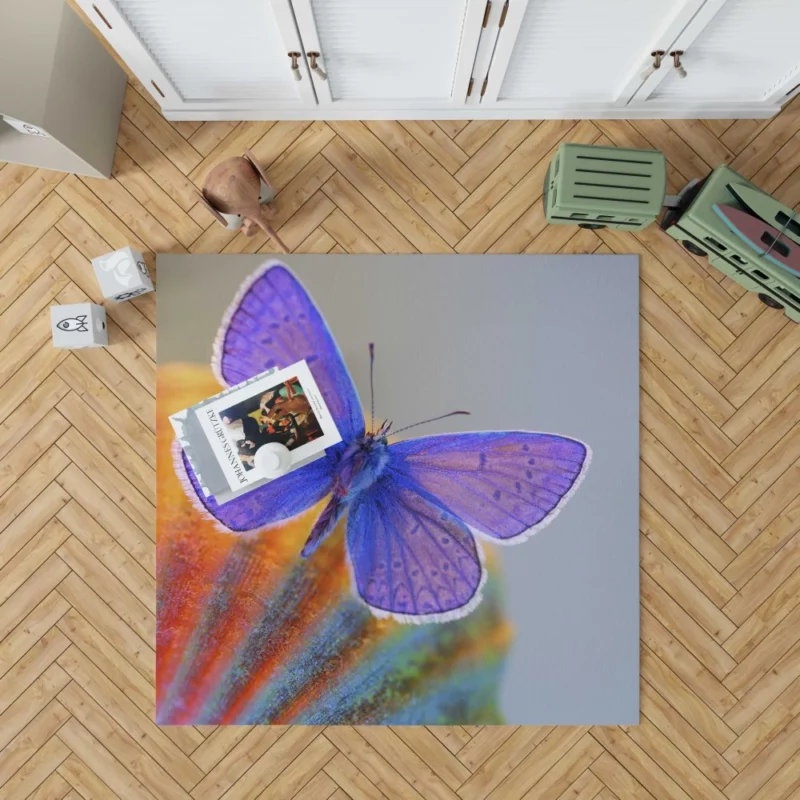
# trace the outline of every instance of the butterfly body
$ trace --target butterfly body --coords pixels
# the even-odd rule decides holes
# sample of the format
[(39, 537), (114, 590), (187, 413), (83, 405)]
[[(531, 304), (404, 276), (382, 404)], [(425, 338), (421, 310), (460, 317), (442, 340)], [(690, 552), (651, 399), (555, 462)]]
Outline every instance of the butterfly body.
[(390, 458), (387, 438), (373, 434), (366, 435), (348, 444), (339, 455), (339, 459), (332, 476), (331, 497), (313, 527), (301, 553), (304, 558), (310, 556), (322, 542), (333, 530), (350, 505), (371, 488), (384, 472)]
[(372, 434), (367, 434), (362, 438), (349, 444), (343, 453), (341, 462), (334, 475), (334, 493), (349, 502), (371, 487), (385, 471), (390, 461), (390, 450), (386, 437), (377, 437)]
[(590, 463), (591, 449), (578, 440), (556, 434), (514, 430), (442, 434), (387, 443), (388, 423), (367, 433), (361, 405), (347, 367), (320, 312), (296, 277), (279, 262), (267, 265), (244, 284), (223, 320), (212, 364), (221, 382), (231, 386), (277, 365), (306, 360), (343, 440), (327, 450), (323, 457), (222, 505), (205, 495), (185, 455), (176, 460), (190, 498), (226, 532), (244, 534), (259, 533), (326, 501), (302, 549), (301, 557), (310, 557), (346, 514), (345, 547), (355, 591), (375, 615), (413, 623), (444, 622), (467, 615), (479, 604), (486, 575), (479, 538), (506, 545), (522, 542), (551, 522), (576, 491)]

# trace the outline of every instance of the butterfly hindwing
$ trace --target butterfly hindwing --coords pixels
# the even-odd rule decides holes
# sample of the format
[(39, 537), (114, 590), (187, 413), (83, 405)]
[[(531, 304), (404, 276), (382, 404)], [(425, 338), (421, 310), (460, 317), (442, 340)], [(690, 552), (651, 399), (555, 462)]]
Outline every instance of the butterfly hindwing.
[(390, 446), (392, 470), (428, 494), (472, 530), (499, 543), (515, 543), (529, 537), (553, 519), (581, 482), (591, 458), (589, 447), (578, 440), (553, 434), (518, 431), (443, 434), (403, 441)]
[(279, 523), (303, 512), (321, 500), (330, 492), (334, 471), (342, 449), (341, 444), (328, 449), (324, 457), (282, 477), (279, 481), (273, 481), (220, 505), (211, 497), (205, 496), (193, 471), (180, 446), (176, 442), (175, 463), (177, 472), (188, 495), (199, 509), (209, 514), (227, 531), (235, 533), (246, 533)]
[(355, 500), (349, 511), (346, 536), (347, 548), (357, 592), (377, 616), (391, 616), (402, 622), (442, 622), (467, 615), (480, 601), (480, 590), (485, 578), (480, 546), (464, 524), (418, 492), (400, 476), (387, 474)]
[(274, 367), (282, 368), (301, 360), (306, 361), (344, 442), (364, 435), (364, 421), (362, 409), (351, 377), (340, 352), (323, 317), (301, 283), (285, 265), (274, 261), (269, 262), (245, 282), (227, 312), (215, 342), (212, 363), (218, 378), (225, 384), (234, 385)]

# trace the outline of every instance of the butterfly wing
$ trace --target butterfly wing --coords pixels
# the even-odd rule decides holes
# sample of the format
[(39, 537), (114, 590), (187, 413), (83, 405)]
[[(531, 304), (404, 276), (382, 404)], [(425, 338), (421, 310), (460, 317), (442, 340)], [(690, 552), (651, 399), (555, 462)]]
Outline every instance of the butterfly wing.
[(376, 616), (391, 616), (401, 622), (443, 622), (465, 616), (480, 602), (485, 573), (480, 547), (465, 524), (418, 492), (413, 484), (399, 475), (387, 474), (357, 498), (349, 511), (346, 537), (347, 551), (357, 592)]
[(221, 505), (204, 495), (186, 457), (176, 458), (176, 468), (188, 495), (199, 509), (213, 516), (227, 531), (247, 532), (280, 522), (304, 511), (330, 492), (335, 468), (348, 441), (364, 434), (364, 420), (359, 399), (348, 370), (324, 319), (298, 279), (281, 262), (268, 262), (244, 283), (226, 313), (214, 344), (212, 367), (221, 384), (234, 385), (274, 367), (283, 367), (305, 359), (344, 441), (328, 449), (324, 457), (303, 468)]
[(518, 431), (443, 434), (403, 441), (390, 446), (392, 472), (431, 497), (433, 501), (467, 525), (471, 531), (502, 544), (513, 544), (526, 539), (552, 521), (581, 483), (591, 459), (590, 448), (580, 441), (554, 434)]
[(176, 471), (188, 496), (198, 510), (212, 517), (221, 525), (224, 532), (246, 533), (279, 523), (303, 512), (324, 498), (331, 490), (333, 473), (343, 448), (341, 444), (329, 449), (324, 457), (280, 478), (220, 505), (213, 498), (205, 495), (180, 445), (176, 441), (173, 455)]
[(343, 440), (347, 442), (364, 434), (364, 417), (354, 384), (340, 352), (323, 317), (300, 282), (285, 265), (271, 260), (244, 283), (226, 314), (214, 345), (212, 367), (221, 384), (234, 385), (274, 367), (284, 367), (300, 360), (306, 361)]

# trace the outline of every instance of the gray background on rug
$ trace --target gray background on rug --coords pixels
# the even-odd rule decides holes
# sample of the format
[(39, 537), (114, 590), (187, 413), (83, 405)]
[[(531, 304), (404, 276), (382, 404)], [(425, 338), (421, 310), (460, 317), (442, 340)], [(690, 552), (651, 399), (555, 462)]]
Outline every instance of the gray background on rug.
[[(397, 427), (456, 409), (470, 409), (472, 417), (454, 417), (419, 429), (420, 435), (463, 430), (525, 429), (554, 432), (579, 438), (591, 445), (595, 456), (584, 483), (555, 522), (519, 546), (497, 548), (503, 564), (506, 610), (516, 630), (500, 695), (502, 711), (510, 724), (637, 724), (639, 719), (639, 445), (638, 258), (634, 256), (418, 256), (290, 255), (282, 259), (296, 271), (325, 316), (350, 369), (365, 408), (369, 406), (368, 341), (376, 342), (376, 415), (394, 420)], [(158, 255), (158, 359), (161, 364), (172, 361), (208, 363), (219, 322), (240, 282), (265, 260), (266, 256)]]

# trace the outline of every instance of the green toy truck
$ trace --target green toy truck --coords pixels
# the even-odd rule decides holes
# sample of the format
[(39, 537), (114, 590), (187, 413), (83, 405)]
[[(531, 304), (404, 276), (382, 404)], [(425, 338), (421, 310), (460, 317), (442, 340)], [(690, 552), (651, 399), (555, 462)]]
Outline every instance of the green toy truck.
[(763, 303), (773, 308), (782, 309), (790, 319), (800, 323), (800, 274), (775, 264), (773, 258), (765, 257), (726, 224), (718, 212), (721, 207), (752, 213), (728, 187), (746, 187), (757, 192), (761, 202), (756, 204), (782, 209), (775, 219), (763, 217), (766, 223), (777, 225), (775, 236), (795, 248), (800, 247), (800, 238), (795, 230), (800, 221), (795, 214), (775, 201), (763, 202), (770, 197), (727, 166), (718, 167), (701, 181), (693, 181), (677, 196), (666, 196), (666, 159), (659, 151), (628, 149), (588, 145), (562, 144), (548, 168), (544, 184), (543, 201), (548, 222), (552, 224), (572, 224), (591, 229), (610, 228), (637, 231), (656, 221), (665, 205), (667, 209), (660, 223), (661, 229), (698, 257), (707, 257), (712, 265), (748, 290), (756, 292)]
[(783, 309), (788, 317), (796, 322), (800, 322), (800, 276), (795, 276), (760, 256), (740, 238), (729, 229), (713, 209), (714, 204), (724, 204), (745, 210), (737, 197), (727, 187), (732, 184), (743, 185), (760, 190), (726, 165), (714, 170), (702, 181), (681, 195), (678, 206), (667, 210), (660, 224), (661, 229), (695, 255), (708, 257), (711, 264), (748, 290), (756, 292), (764, 304), (777, 309)]

